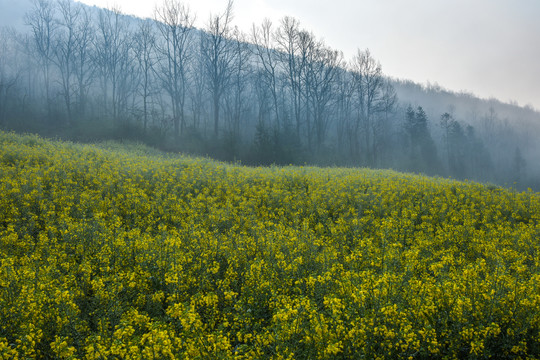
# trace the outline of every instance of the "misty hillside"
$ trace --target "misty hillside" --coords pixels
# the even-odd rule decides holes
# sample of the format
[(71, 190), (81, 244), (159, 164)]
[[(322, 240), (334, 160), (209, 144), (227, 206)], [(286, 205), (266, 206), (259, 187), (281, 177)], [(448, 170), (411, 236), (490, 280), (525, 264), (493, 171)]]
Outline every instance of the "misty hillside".
[(519, 106), (513, 103), (503, 102), (494, 98), (485, 99), (477, 97), (471, 93), (450, 91), (438, 85), (423, 85), (404, 80), (394, 80), (393, 84), (399, 99), (403, 103), (408, 103), (417, 105), (426, 104), (424, 108), (430, 119), (434, 119), (433, 126), (433, 131), (441, 136), (442, 129), (437, 124), (441, 115), (446, 112), (452, 113), (454, 117), (465, 124), (472, 125), (493, 154), (501, 154), (511, 144), (519, 146), (531, 168), (531, 176), (538, 177), (539, 175), (536, 165), (540, 156), (540, 144), (537, 140), (540, 136), (540, 112), (529, 106)]
[(535, 138), (536, 134), (540, 134), (540, 112), (529, 106), (520, 106), (514, 103), (504, 102), (494, 98), (485, 99), (476, 97), (474, 94), (465, 92), (455, 92), (444, 88), (439, 85), (423, 85), (405, 80), (393, 80), (393, 85), (400, 100), (404, 103), (410, 103), (419, 105), (424, 104), (430, 104), (425, 106), (426, 112), (430, 118), (435, 118), (438, 114), (446, 112), (452, 112), (456, 118), (460, 119), (474, 126), (485, 133), (486, 118), (490, 118), (494, 119), (502, 124), (508, 123), (514, 130), (518, 131), (531, 132)]
[(382, 65), (367, 50), (360, 50), (352, 59), (345, 59), (339, 49), (332, 49), (316, 34), (305, 30), (297, 19), (286, 17), (279, 23), (255, 24), (255, 30), (247, 34), (234, 27), (231, 16), (232, 8), (225, 8), (207, 22), (203, 29), (194, 29), (194, 16), (178, 1), (165, 2), (158, 8), (157, 21), (137, 19), (115, 10), (101, 9), (66, 0), (44, 0), (33, 2), (0, 0), (0, 87), (0, 128), (80, 141), (133, 139), (164, 150), (212, 156), (217, 159), (253, 165), (286, 164), (308, 164), (382, 168), (486, 182), (519, 188), (540, 190), (540, 149), (537, 144), (540, 128), (540, 112), (493, 99), (480, 99), (471, 94), (450, 92), (438, 86), (425, 86), (404, 80), (396, 80), (384, 74)]

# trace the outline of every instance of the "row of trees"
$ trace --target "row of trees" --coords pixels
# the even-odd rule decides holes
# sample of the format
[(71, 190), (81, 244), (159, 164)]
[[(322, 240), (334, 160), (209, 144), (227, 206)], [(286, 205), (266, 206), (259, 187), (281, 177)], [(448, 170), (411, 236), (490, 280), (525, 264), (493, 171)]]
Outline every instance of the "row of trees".
[(440, 118), (442, 136), (439, 143), (432, 138), (433, 123), (429, 122), (422, 107), (413, 108), (399, 103), (392, 83), (383, 75), (381, 66), (367, 50), (360, 50), (349, 60), (302, 27), (295, 18), (285, 17), (278, 25), (266, 20), (246, 34), (232, 25), (233, 5), (231, 0), (222, 13), (210, 16), (203, 30), (194, 28), (195, 15), (179, 0), (166, 0), (154, 10), (154, 19), (136, 19), (123, 15), (119, 9), (95, 9), (67, 0), (33, 0), (33, 9), (26, 14), (27, 34), (3, 30), (0, 36), (0, 123), (4, 127), (24, 129), (54, 129), (70, 135), (103, 137), (135, 134), (142, 140), (171, 149), (209, 154), (227, 160), (239, 159), (248, 163), (312, 163), (385, 167), (493, 181), (493, 173), (490, 158), (473, 128), (464, 126), (447, 113)]
[(360, 51), (351, 62), (345, 62), (342, 53), (330, 48), (311, 33), (301, 28), (297, 20), (287, 17), (275, 28), (269, 20), (253, 28), (251, 34), (244, 34), (232, 25), (232, 1), (222, 14), (211, 16), (203, 32), (193, 26), (195, 17), (186, 6), (176, 0), (166, 0), (155, 11), (155, 20), (135, 19), (125, 16), (117, 9), (95, 11), (69, 0), (35, 0), (25, 19), (31, 33), (17, 36), (10, 53), (17, 50), (27, 61), (19, 70), (29, 83), (40, 89), (32, 89), (33, 100), (41, 100), (46, 119), (70, 126), (74, 120), (95, 117), (106, 118), (118, 123), (136, 121), (146, 130), (150, 127), (172, 132), (177, 139), (188, 132), (199, 132), (214, 139), (229, 136), (239, 141), (248, 131), (273, 132), (292, 131), (298, 142), (310, 152), (319, 153), (327, 145), (329, 133), (333, 131), (343, 151), (347, 142), (350, 156), (364, 156), (367, 164), (375, 164), (377, 142), (383, 115), (390, 116), (396, 101), (392, 88), (382, 75), (381, 68), (368, 51)]

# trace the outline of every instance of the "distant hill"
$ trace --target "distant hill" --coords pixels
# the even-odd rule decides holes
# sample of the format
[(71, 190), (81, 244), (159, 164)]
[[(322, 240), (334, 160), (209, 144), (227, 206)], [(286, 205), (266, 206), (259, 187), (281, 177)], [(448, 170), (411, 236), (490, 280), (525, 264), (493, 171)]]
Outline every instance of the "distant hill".
[(540, 157), (540, 142), (536, 141), (540, 138), (540, 111), (528, 106), (523, 107), (516, 104), (506, 103), (494, 98), (483, 99), (469, 93), (462, 93), (450, 91), (439, 85), (423, 85), (407, 80), (393, 80), (392, 82), (401, 103), (423, 106), (431, 121), (432, 130), (436, 133), (441, 133), (438, 123), (442, 114), (446, 112), (452, 113), (457, 120), (473, 126), (478, 134), (486, 141), (486, 145), (496, 147), (501, 144), (489, 144), (492, 136), (504, 134), (507, 141), (512, 141), (521, 146), (527, 159), (536, 175), (540, 174), (536, 166)]
[(487, 99), (478, 97), (471, 93), (450, 91), (439, 85), (424, 85), (408, 80), (400, 80), (394, 79), (392, 82), (401, 101), (405, 103), (410, 103), (420, 105), (424, 104), (427, 113), (434, 116), (439, 113), (444, 112), (453, 111), (459, 119), (468, 119), (473, 125), (478, 125), (481, 118), (492, 110), (496, 112), (501, 119), (510, 119), (515, 118), (518, 122), (538, 128), (540, 128), (540, 111), (529, 106), (520, 106), (516, 104), (503, 102), (495, 98), (491, 98)]

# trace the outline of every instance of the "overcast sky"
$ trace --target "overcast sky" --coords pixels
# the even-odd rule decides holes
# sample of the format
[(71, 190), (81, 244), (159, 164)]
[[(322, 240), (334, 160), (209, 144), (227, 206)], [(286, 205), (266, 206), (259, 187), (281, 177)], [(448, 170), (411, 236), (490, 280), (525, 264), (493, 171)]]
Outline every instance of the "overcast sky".
[[(234, 0), (234, 24), (247, 32), (255, 21), (259, 25), (266, 16), (277, 24), (284, 15), (296, 17), (303, 26), (334, 48), (343, 51), (347, 59), (351, 58), (358, 48), (369, 48), (373, 56), (381, 62), (384, 72), (391, 77), (411, 80), (421, 83), (432, 82), (454, 91), (467, 91), (484, 98), (495, 97), (503, 101), (517, 101), (521, 106), (529, 104), (540, 110), (540, 0), (333, 0), (329, 1), (309, 0)], [(155, 2), (138, 0), (82, 0), (82, 2), (104, 7), (116, 5), (125, 13), (151, 18)], [(224, 11), (227, 0), (183, 0), (197, 16), (196, 26), (203, 28), (210, 14)]]

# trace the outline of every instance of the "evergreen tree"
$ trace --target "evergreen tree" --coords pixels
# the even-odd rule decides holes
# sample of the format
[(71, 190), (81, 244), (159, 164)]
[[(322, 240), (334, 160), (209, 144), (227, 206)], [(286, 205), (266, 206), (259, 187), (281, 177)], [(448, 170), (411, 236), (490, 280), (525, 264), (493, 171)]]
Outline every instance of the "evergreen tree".
[(405, 128), (408, 139), (409, 155), (409, 170), (419, 172), (434, 173), (438, 168), (438, 160), (436, 147), (428, 128), (428, 119), (422, 107), (420, 105), (415, 112), (410, 104), (406, 111)]

